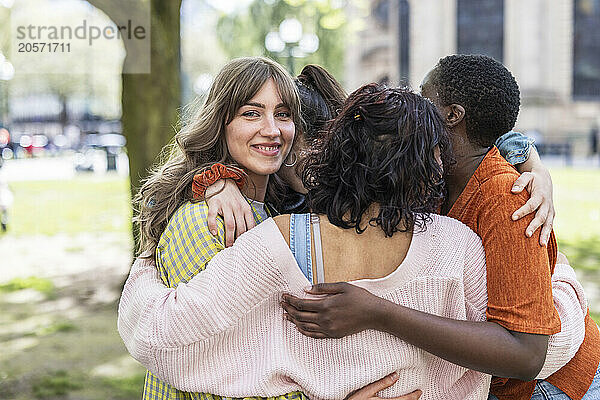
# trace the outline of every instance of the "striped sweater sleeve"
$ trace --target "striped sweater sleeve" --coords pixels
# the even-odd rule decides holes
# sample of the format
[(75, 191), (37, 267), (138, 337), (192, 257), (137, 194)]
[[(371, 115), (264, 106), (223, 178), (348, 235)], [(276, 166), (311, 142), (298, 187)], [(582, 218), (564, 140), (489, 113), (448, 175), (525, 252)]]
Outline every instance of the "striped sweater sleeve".
[(561, 322), (561, 331), (549, 337), (548, 348), (545, 362), (536, 379), (544, 379), (560, 369), (572, 359), (583, 342), (585, 335), (585, 317), (587, 313), (587, 303), (582, 286), (577, 279), (574, 271), (570, 265), (564, 264), (556, 264), (552, 280), (552, 290), (554, 305), (559, 315)]

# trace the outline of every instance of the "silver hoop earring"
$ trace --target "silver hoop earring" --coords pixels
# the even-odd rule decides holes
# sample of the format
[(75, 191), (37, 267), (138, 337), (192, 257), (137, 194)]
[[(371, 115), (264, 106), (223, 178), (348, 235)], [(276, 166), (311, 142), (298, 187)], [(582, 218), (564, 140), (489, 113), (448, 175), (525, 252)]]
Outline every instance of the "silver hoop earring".
[(296, 165), (298, 158), (296, 154), (297, 153), (293, 153), (293, 162), (291, 163), (284, 162), (284, 166), (288, 167), (292, 167)]

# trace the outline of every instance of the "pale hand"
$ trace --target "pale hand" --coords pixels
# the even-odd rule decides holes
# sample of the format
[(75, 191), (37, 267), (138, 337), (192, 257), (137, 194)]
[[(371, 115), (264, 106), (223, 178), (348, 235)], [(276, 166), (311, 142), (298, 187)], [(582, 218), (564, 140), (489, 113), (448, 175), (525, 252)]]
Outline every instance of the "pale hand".
[(558, 251), (557, 257), (556, 264), (563, 264), (570, 265), (568, 260), (566, 256), (562, 252)]
[(235, 239), (248, 230), (256, 226), (251, 206), (242, 194), (234, 181), (230, 179), (225, 179), (216, 182), (207, 188), (205, 197), (208, 208), (208, 214), (207, 219), (209, 230), (213, 235), (217, 235), (217, 215), (221, 215), (224, 219), (225, 235), (225, 243), (226, 247), (232, 246)]
[[(358, 390), (347, 396), (345, 400), (372, 400), (381, 399), (377, 395), (378, 392), (395, 384), (398, 379), (398, 376), (395, 372)], [(413, 392), (399, 397), (392, 398), (387, 400), (418, 400), (422, 393), (420, 389)]]
[(520, 208), (514, 212), (512, 216), (513, 220), (517, 220), (531, 213), (536, 212), (534, 218), (526, 229), (526, 233), (527, 237), (531, 237), (540, 226), (542, 227), (539, 241), (542, 246), (546, 246), (548, 242), (552, 229), (555, 212), (553, 201), (553, 187), (550, 174), (547, 169), (543, 168), (534, 169), (530, 172), (524, 172), (514, 183), (512, 189), (512, 193), (519, 193), (526, 189), (530, 194), (529, 200)]

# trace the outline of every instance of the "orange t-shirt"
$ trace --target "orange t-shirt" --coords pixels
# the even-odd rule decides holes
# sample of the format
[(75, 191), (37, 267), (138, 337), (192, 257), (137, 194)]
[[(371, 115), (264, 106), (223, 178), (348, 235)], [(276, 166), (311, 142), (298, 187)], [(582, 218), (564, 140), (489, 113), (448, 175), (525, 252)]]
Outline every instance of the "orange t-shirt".
[[(486, 255), (488, 299), (487, 319), (501, 325), (510, 330), (527, 333), (550, 335), (560, 331), (560, 319), (553, 304), (551, 281), (557, 254), (557, 243), (553, 232), (546, 249), (539, 245), (536, 235), (530, 238), (525, 237), (526, 228), (533, 218), (533, 214), (514, 222), (510, 216), (528, 200), (528, 193), (512, 194), (511, 189), (515, 180), (519, 175), (513, 167), (501, 157), (495, 145), (486, 155), (447, 215), (463, 222), (481, 237)], [(586, 318), (586, 333), (584, 341), (574, 358), (566, 365), (546, 380), (562, 390), (573, 399), (581, 399), (591, 384), (600, 360), (600, 333), (588, 314)], [(490, 392), (500, 399), (530, 399), (536, 382), (524, 382), (519, 380), (493, 377)]]

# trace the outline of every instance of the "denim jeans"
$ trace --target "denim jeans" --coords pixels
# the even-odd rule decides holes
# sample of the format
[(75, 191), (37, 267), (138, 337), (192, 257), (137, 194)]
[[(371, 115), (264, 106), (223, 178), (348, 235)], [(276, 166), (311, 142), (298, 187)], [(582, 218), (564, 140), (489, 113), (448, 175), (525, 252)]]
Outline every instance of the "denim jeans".
[[(532, 396), (530, 400), (570, 400), (570, 397), (568, 396), (562, 391), (546, 381), (538, 381)], [(581, 400), (600, 400), (600, 365), (596, 372), (595, 377), (587, 392)], [(496, 396), (490, 394), (487, 400), (499, 400)]]

